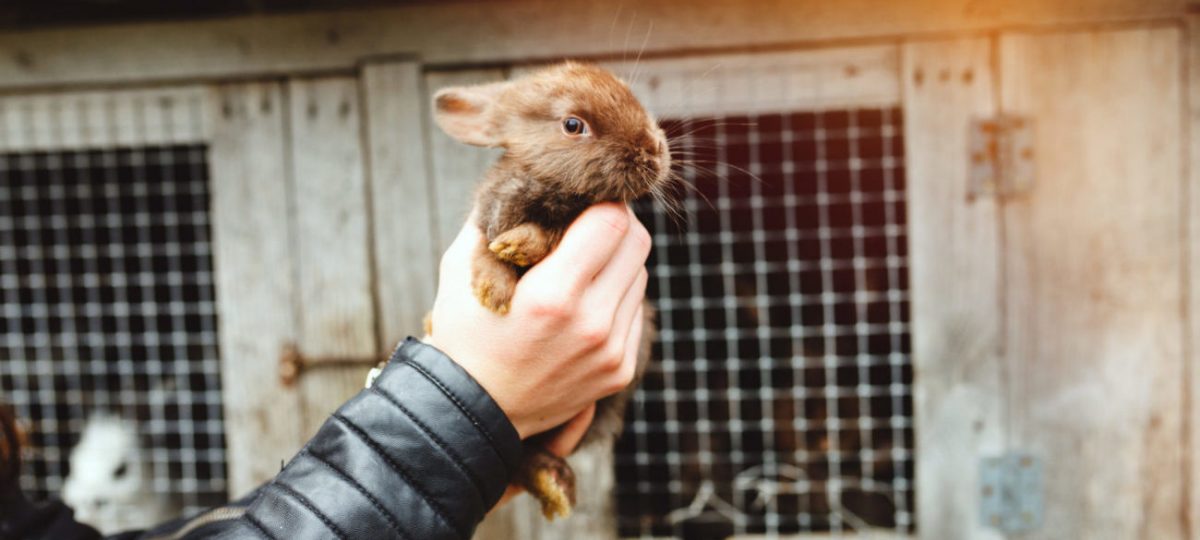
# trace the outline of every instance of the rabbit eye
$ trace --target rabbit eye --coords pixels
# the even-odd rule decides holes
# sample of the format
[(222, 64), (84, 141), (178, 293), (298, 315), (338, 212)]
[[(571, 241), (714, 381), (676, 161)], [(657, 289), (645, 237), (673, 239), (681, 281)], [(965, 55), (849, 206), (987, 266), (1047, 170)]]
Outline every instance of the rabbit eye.
[(125, 476), (128, 468), (126, 463), (123, 461), (113, 473), (115, 478), (121, 478)]
[(568, 135), (576, 136), (587, 134), (588, 130), (585, 122), (577, 117), (572, 116), (564, 119), (562, 123), (563, 131)]

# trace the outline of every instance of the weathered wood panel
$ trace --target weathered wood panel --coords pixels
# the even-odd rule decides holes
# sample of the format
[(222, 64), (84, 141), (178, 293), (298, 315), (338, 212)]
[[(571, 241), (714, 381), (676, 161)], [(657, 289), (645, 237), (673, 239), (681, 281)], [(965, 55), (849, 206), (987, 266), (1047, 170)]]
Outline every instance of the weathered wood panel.
[(288, 458), (298, 449), (302, 439), (299, 395), (294, 389), (281, 385), (278, 373), (278, 356), (283, 346), (296, 338), (292, 251), (288, 229), (287, 106), (281, 86), (270, 82), (220, 86), (212, 93), (213, 133), (211, 164), (214, 253), (230, 494), (237, 497), (278, 473), (280, 461)]
[(208, 89), (201, 86), (164, 87), (164, 88), (48, 93), (0, 96), (0, 152), (44, 151), (103, 147), (201, 143), (209, 139)]
[(289, 162), (294, 175), (292, 220), (298, 308), (297, 349), (308, 360), (298, 383), (302, 397), (303, 433), (308, 437), (342, 403), (360, 389), (369, 364), (319, 363), (318, 358), (369, 359), (377, 354), (370, 266), (365, 168), (360, 115), (359, 85), (354, 78), (340, 77), (289, 81), (291, 138)]
[[(678, 58), (640, 59), (606, 62), (601, 64), (625, 79), (646, 108), (661, 118), (750, 114), (802, 109), (813, 110), (853, 107), (892, 107), (900, 102), (900, 86), (897, 47), (887, 44), (748, 54), (717, 54)], [(517, 67), (513, 71), (514, 77), (539, 69), (540, 64)]]
[(423, 315), (432, 307), (435, 290), (437, 265), (440, 256), (435, 235), (432, 181), (425, 150), (425, 130), (429, 124), (419, 64), (414, 61), (369, 64), (364, 67), (361, 80), (368, 145), (368, 172), (374, 248), (375, 292), (378, 304), (379, 351), (388, 351), (407, 335), (421, 335)]
[(1195, 452), (1200, 451), (1200, 15), (1189, 16), (1187, 31), (1187, 71), (1188, 75), (1187, 100), (1189, 109), (1185, 127), (1187, 144), (1190, 152), (1187, 169), (1189, 174), (1185, 191), (1189, 195), (1184, 212), (1190, 222), (1185, 240), (1188, 273), (1185, 277), (1185, 283), (1189, 296), (1186, 310), (1189, 327), (1189, 336), (1185, 362), (1188, 367), (1187, 401), (1190, 407), (1186, 412), (1189, 422), (1186, 428), (1190, 436), (1184, 447), (1185, 465), (1191, 473), (1185, 478), (1188, 483), (1187, 494), (1188, 536), (1193, 537), (1200, 533), (1200, 461)]
[(1184, 369), (1181, 306), (1183, 221), (1181, 198), (1181, 33), (1174, 26), (1125, 30), (1066, 33), (1011, 33), (1000, 38), (1001, 99), (1004, 110), (1034, 118), (1037, 179), (1032, 193), (1005, 204), (1006, 344), (1012, 388), (1010, 400), (1011, 446), (1035, 452), (1046, 461), (1046, 524), (1029, 538), (1183, 538), (1183, 464), (1181, 455)]
[(940, 539), (1001, 538), (979, 522), (978, 468), (981, 456), (1000, 454), (1005, 448), (1005, 374), (1001, 355), (999, 258), (1000, 251), (997, 204), (992, 197), (968, 199), (968, 128), (972, 119), (995, 114), (994, 77), (990, 65), (992, 46), (987, 38), (905, 43), (903, 49), (904, 114), (909, 218), (916, 453), (917, 530), (921, 538)]
[[(470, 211), (474, 189), (483, 173), (500, 154), (501, 150), (486, 150), (470, 147), (449, 137), (430, 121), (426, 139), (431, 159), (438, 240), (435, 246), (437, 253), (443, 252), (453, 240), (461, 228)], [(450, 86), (465, 85), (505, 80), (505, 71), (498, 69), (482, 69), (461, 71), (433, 72), (426, 75), (426, 87), (430, 96), (439, 89)]]
[(363, 57), (412, 53), (430, 64), (495, 63), (532, 58), (616, 54), (636, 48), (646, 34), (646, 54), (702, 48), (745, 47), (908, 34), (930, 34), (1035, 25), (1092, 23), (1183, 16), (1186, 0), (1016, 0), (999, 4), (982, 4), (969, 0), (945, 0), (937, 2), (900, 2), (885, 0), (731, 2), (723, 0), (663, 0), (624, 5), (622, 10), (607, 2), (525, 0), (517, 1), (419, 3), (394, 8), (248, 17), (220, 20), (106, 26), (86, 29), (70, 28), (0, 34), (0, 87), (227, 77), (351, 69)]

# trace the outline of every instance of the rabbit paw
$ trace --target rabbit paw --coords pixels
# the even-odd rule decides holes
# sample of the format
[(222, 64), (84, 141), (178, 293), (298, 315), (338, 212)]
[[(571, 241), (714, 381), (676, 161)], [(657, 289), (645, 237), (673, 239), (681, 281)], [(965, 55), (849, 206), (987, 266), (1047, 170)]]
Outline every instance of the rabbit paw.
[(575, 503), (575, 479), (573, 471), (570, 466), (564, 459), (544, 451), (532, 454), (526, 458), (527, 477), (524, 482), (526, 490), (540, 503), (543, 515), (547, 520), (552, 520), (556, 517), (568, 517)]
[(474, 294), (480, 303), (489, 310), (499, 314), (506, 314), (516, 287), (518, 278), (516, 269), (510, 264), (497, 259), (493, 254), (489, 252), (486, 240), (481, 240), (472, 261), (472, 274), (471, 283)]
[(501, 260), (520, 267), (527, 267), (537, 263), (547, 255), (550, 249), (550, 242), (549, 235), (540, 227), (531, 223), (524, 223), (502, 233), (489, 243), (488, 248), (495, 256)]
[(476, 297), (483, 306), (494, 312), (502, 315), (508, 313), (513, 293), (513, 286), (506, 280), (479, 278), (473, 284), (474, 293)]

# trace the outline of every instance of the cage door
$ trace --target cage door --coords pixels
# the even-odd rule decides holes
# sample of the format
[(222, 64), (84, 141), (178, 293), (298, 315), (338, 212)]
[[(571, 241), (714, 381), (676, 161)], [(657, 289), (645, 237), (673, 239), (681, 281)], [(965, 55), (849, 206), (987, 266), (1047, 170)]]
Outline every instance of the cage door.
[(93, 456), (85, 463), (123, 460), (125, 470), (145, 464), (146, 484), (138, 488), (149, 496), (192, 510), (224, 500), (226, 461), (212, 253), (208, 148), (211, 136), (205, 88), (195, 86), (0, 96), (0, 357), (0, 399), (13, 405), (30, 433), (28, 466), (22, 484), (36, 500), (59, 495), (67, 472), (69, 450), (78, 442), (86, 420), (101, 414), (122, 416), (132, 432), (121, 456)]

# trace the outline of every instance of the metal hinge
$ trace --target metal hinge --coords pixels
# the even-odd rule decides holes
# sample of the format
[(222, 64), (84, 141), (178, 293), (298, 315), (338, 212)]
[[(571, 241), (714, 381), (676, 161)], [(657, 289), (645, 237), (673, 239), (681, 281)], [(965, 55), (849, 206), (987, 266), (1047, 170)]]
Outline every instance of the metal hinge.
[(1032, 121), (1027, 118), (1011, 115), (1001, 115), (993, 118), (972, 120), (970, 131), (969, 182), (968, 197), (972, 199), (984, 196), (1010, 197), (1027, 192), (1033, 187), (1035, 170)]
[(1036, 530), (1042, 524), (1044, 503), (1043, 484), (1043, 465), (1039, 459), (1027, 453), (1014, 452), (982, 460), (980, 471), (980, 515), (984, 524), (1010, 535)]

